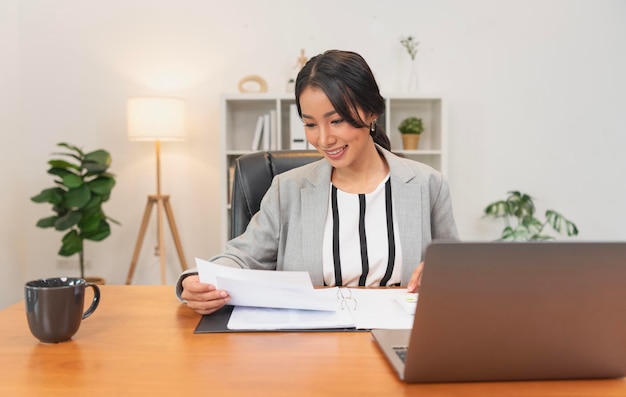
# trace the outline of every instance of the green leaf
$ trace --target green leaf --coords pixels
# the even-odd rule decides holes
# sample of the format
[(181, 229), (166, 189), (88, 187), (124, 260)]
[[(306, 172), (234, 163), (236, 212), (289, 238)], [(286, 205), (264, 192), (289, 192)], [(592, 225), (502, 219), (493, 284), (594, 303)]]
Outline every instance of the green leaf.
[(65, 192), (66, 191), (59, 187), (51, 188), (42, 190), (38, 195), (31, 197), (31, 201), (38, 203), (44, 203), (59, 204), (63, 199)]
[(514, 229), (513, 235), (512, 236), (514, 241), (527, 241), (530, 237), (532, 233), (531, 232), (526, 226), (522, 225), (518, 225), (518, 227)]
[(79, 155), (77, 156), (83, 157), (84, 155), (84, 154), (81, 149), (76, 146), (66, 143), (58, 143), (57, 146), (64, 147), (77, 153)]
[(122, 224), (118, 221), (114, 219), (107, 216), (106, 219), (109, 221), (118, 225), (120, 225)]
[(71, 210), (64, 205), (64, 201), (60, 203), (55, 205), (53, 205), (53, 211), (57, 213), (58, 216), (62, 216), (66, 214)]
[(107, 151), (103, 150), (96, 150), (96, 151), (86, 154), (83, 161), (82, 166), (84, 168), (90, 173), (101, 173), (106, 171), (110, 165), (112, 161), (111, 155)]
[(492, 203), (487, 206), (484, 211), (486, 215), (497, 217), (501, 217), (510, 215), (509, 206), (506, 201), (501, 200)]
[(95, 231), (87, 233), (83, 233), (82, 237), (89, 240), (96, 241), (100, 241), (104, 239), (109, 236), (111, 232), (109, 224), (105, 220), (101, 220), (99, 226)]
[(83, 240), (78, 234), (76, 230), (72, 230), (63, 237), (62, 241), (62, 245), (58, 253), (59, 255), (66, 256), (70, 256), (75, 254), (83, 250)]
[(81, 212), (76, 211), (72, 211), (58, 218), (54, 223), (55, 229), (61, 231), (69, 229), (78, 224), (82, 216)]
[(97, 194), (92, 194), (90, 200), (86, 205), (82, 207), (85, 210), (90, 210), (95, 208), (99, 208), (101, 203), (105, 201), (101, 195)]
[(515, 236), (515, 234), (513, 228), (509, 226), (506, 226), (503, 230), (500, 240), (506, 241), (513, 240)]
[(115, 185), (115, 180), (109, 177), (99, 177), (87, 183), (88, 186), (91, 191), (100, 195), (108, 195), (111, 191)]
[(547, 210), (545, 214), (547, 221), (551, 226), (554, 230), (560, 233), (565, 233), (569, 236), (576, 235), (578, 234), (578, 230), (575, 224), (568, 220), (564, 216), (557, 212), (553, 210)]
[(544, 241), (551, 240), (555, 239), (551, 236), (538, 234), (536, 235), (531, 236), (530, 241)]
[(73, 173), (72, 172), (65, 168), (61, 167), (52, 167), (46, 172), (49, 174), (61, 177), (62, 179), (65, 175), (69, 174)]
[(79, 186), (83, 184), (83, 180), (81, 176), (74, 173), (63, 168), (52, 168), (48, 170), (48, 174), (59, 176), (62, 180), (63, 185), (69, 188), (74, 188)]
[(73, 174), (69, 174), (65, 175), (62, 179), (62, 184), (71, 189), (79, 187), (83, 184), (83, 180), (81, 176)]
[(532, 217), (526, 217), (522, 219), (521, 224), (522, 225), (528, 230), (529, 234), (539, 234), (543, 230), (544, 224), (536, 218)]
[(52, 168), (71, 169), (78, 171), (80, 171), (80, 166), (69, 162), (64, 160), (57, 159), (53, 159), (48, 162), (48, 163)]
[(91, 193), (89, 189), (85, 184), (75, 189), (70, 189), (65, 195), (65, 205), (69, 208), (80, 208), (86, 205), (89, 201), (91, 197)]
[(566, 229), (568, 237), (569, 236), (573, 236), (578, 235), (578, 229), (576, 225), (570, 221), (567, 221), (567, 225)]
[(523, 194), (517, 191), (510, 191), (507, 200), (509, 207), (510, 214), (518, 218), (528, 217), (528, 216), (532, 217), (534, 213), (534, 205), (531, 197), (525, 194)]
[(36, 226), (42, 228), (46, 228), (53, 227), (55, 223), (58, 218), (58, 216), (51, 216), (49, 217), (43, 218), (41, 219), (37, 222)]
[(98, 229), (100, 223), (104, 218), (104, 216), (100, 210), (96, 208), (96, 210), (89, 211), (84, 213), (78, 225), (82, 233), (92, 232)]

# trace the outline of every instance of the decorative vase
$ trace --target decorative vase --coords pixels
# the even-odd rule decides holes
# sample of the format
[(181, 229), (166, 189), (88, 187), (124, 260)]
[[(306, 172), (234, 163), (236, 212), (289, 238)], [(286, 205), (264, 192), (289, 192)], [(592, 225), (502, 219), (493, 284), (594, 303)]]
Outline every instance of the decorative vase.
[(417, 63), (415, 59), (412, 59), (410, 63), (408, 82), (407, 88), (408, 92), (416, 92), (419, 90), (419, 86), (417, 68)]
[(420, 135), (418, 134), (401, 134), (402, 138), (403, 148), (405, 150), (417, 150), (419, 145), (419, 141)]

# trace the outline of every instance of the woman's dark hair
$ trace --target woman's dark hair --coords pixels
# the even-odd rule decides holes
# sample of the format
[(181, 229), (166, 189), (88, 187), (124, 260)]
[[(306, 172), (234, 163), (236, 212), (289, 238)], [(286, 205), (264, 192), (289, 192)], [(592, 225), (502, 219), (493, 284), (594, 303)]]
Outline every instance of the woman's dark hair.
[[(356, 128), (371, 127), (360, 117), (358, 108), (366, 113), (381, 116), (385, 110), (385, 102), (379, 91), (378, 85), (370, 68), (364, 59), (358, 54), (353, 52), (336, 50), (329, 50), (310, 59), (298, 74), (295, 85), (295, 99), (299, 116), (302, 117), (300, 102), (300, 96), (305, 87), (313, 87), (321, 89), (328, 98), (337, 113), (344, 119)], [(390, 141), (382, 128), (376, 124), (373, 134), (374, 141), (386, 149), (390, 150)]]

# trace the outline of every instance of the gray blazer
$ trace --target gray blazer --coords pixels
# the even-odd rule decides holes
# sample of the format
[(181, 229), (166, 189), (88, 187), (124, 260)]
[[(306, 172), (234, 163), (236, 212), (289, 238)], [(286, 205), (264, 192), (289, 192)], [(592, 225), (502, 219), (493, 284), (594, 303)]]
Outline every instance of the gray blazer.
[[(324, 286), (322, 264), (322, 249), (324, 228), (328, 209), (332, 166), (323, 159), (286, 172), (276, 176), (262, 201), (259, 212), (253, 216), (245, 232), (241, 235), (227, 242), (225, 252), (208, 259), (213, 262), (227, 266), (254, 269), (300, 271), (308, 271), (314, 286)], [(434, 239), (458, 239), (447, 183), (439, 172), (424, 164), (397, 156), (382, 148), (378, 147), (388, 163), (390, 170), (393, 209), (398, 225), (403, 262), (401, 284), (407, 284), (415, 268), (423, 259), (426, 246)], [(186, 274), (198, 272), (194, 269), (190, 269), (181, 275), (177, 284), (177, 293), (180, 298), (181, 282)]]

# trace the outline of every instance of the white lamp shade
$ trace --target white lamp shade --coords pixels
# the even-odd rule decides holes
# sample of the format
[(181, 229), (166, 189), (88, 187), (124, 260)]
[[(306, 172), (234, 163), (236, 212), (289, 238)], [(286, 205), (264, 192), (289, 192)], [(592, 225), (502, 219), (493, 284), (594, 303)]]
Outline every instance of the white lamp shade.
[(165, 97), (134, 97), (127, 100), (128, 134), (130, 140), (161, 141), (185, 140), (185, 117), (186, 109), (184, 100), (179, 98)]

